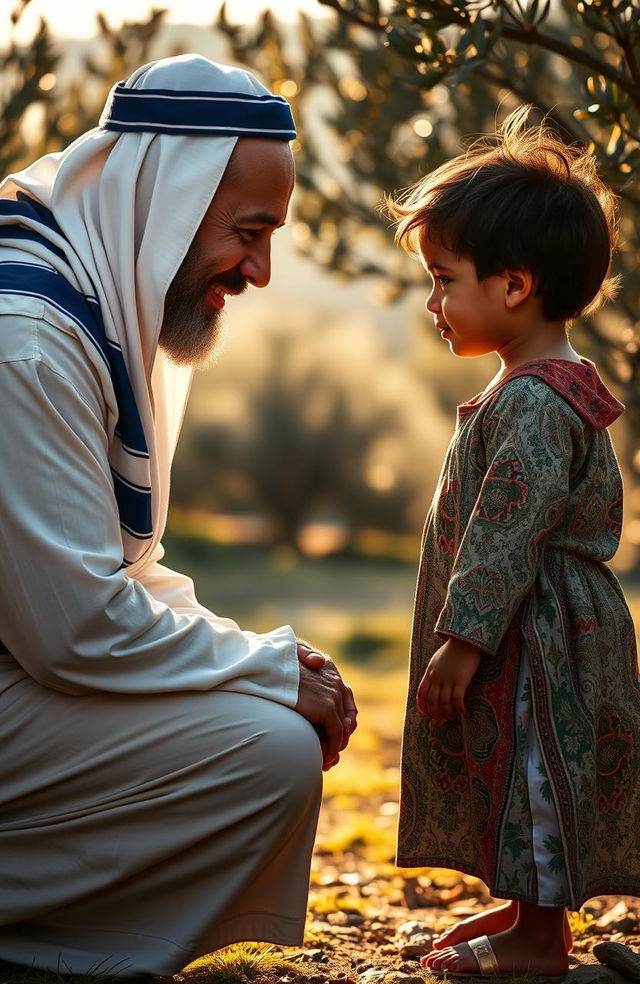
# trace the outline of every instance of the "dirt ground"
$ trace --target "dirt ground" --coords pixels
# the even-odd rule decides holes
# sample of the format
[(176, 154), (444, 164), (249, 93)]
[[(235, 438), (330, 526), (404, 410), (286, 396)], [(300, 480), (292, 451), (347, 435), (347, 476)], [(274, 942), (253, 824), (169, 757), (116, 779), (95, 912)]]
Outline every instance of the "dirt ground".
[[(481, 881), (442, 869), (399, 870), (391, 863), (397, 804), (381, 791), (377, 796), (377, 809), (373, 809), (371, 792), (358, 809), (353, 797), (339, 794), (327, 797), (322, 810), (312, 871), (308, 921), (304, 947), (296, 950), (276, 948), (269, 953), (292, 962), (287, 966), (247, 968), (246, 964), (231, 961), (227, 969), (208, 967), (205, 962), (183, 975), (186, 984), (194, 977), (205, 984), (217, 977), (220, 984), (252, 980), (260, 984), (338, 984), (419, 984), (418, 978), (428, 982), (430, 975), (419, 963), (420, 956), (429, 951), (432, 936), (457, 922), (494, 904)], [(569, 914), (575, 943), (570, 959), (571, 972), (587, 966), (599, 967), (592, 946), (605, 940), (623, 943), (640, 951), (640, 899), (618, 896), (595, 898), (579, 913)], [(571, 973), (566, 984), (623, 984), (624, 978), (602, 967), (591, 979)], [(531, 983), (533, 978), (522, 974), (517, 984)]]

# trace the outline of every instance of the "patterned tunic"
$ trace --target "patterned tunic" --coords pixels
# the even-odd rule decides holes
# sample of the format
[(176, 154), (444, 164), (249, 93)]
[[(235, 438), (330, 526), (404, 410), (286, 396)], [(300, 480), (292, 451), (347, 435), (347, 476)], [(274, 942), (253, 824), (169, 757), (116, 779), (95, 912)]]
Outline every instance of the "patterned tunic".
[[(453, 868), (481, 878), (495, 897), (540, 902), (532, 820), (531, 731), (520, 724), (522, 667), (527, 669), (534, 739), (540, 759), (540, 791), (556, 813), (558, 835), (548, 844), (551, 870), (559, 873), (554, 903), (577, 909), (589, 897), (600, 894), (640, 894), (640, 786), (638, 778), (640, 743), (640, 689), (633, 623), (618, 582), (605, 563), (617, 550), (621, 530), (622, 490), (619, 470), (606, 427), (624, 410), (603, 385), (593, 363), (546, 360), (517, 368), (489, 393), (462, 405), (425, 527), (415, 606), (408, 704), (404, 736), (398, 864), (405, 867), (434, 866)], [(416, 690), (430, 657), (449, 635), (472, 642), (484, 650), (480, 666), (467, 691), (465, 715), (444, 724), (422, 717), (415, 708)]]

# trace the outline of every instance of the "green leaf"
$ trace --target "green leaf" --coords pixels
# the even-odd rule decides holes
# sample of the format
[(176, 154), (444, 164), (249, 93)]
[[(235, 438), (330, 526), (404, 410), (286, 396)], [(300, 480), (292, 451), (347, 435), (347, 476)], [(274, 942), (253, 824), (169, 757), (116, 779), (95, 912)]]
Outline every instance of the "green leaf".
[(387, 32), (387, 40), (391, 46), (403, 56), (417, 60), (419, 56), (415, 49), (415, 44), (419, 43), (419, 37), (409, 38), (405, 34), (394, 28)]
[(424, 31), (421, 41), (426, 53), (435, 58), (439, 58), (445, 55), (447, 48), (445, 44), (440, 37), (436, 30), (428, 29)]

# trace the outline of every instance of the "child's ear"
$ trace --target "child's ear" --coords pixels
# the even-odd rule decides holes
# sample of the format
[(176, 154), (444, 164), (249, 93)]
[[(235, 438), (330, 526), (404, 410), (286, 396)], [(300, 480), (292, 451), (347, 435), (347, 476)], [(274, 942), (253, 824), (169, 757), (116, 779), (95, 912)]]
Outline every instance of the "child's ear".
[(504, 285), (504, 297), (505, 305), (509, 308), (514, 308), (533, 295), (535, 286), (533, 275), (529, 270), (509, 269), (503, 271)]

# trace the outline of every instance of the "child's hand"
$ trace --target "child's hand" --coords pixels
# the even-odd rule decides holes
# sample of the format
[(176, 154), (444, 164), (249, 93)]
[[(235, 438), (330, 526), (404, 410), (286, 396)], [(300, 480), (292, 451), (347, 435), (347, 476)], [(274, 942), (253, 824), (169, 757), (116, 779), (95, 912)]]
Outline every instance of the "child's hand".
[(433, 655), (420, 683), (417, 694), (417, 705), (420, 713), (438, 719), (451, 720), (463, 714), (465, 692), (478, 667), (482, 651), (476, 646), (468, 642), (450, 637)]

